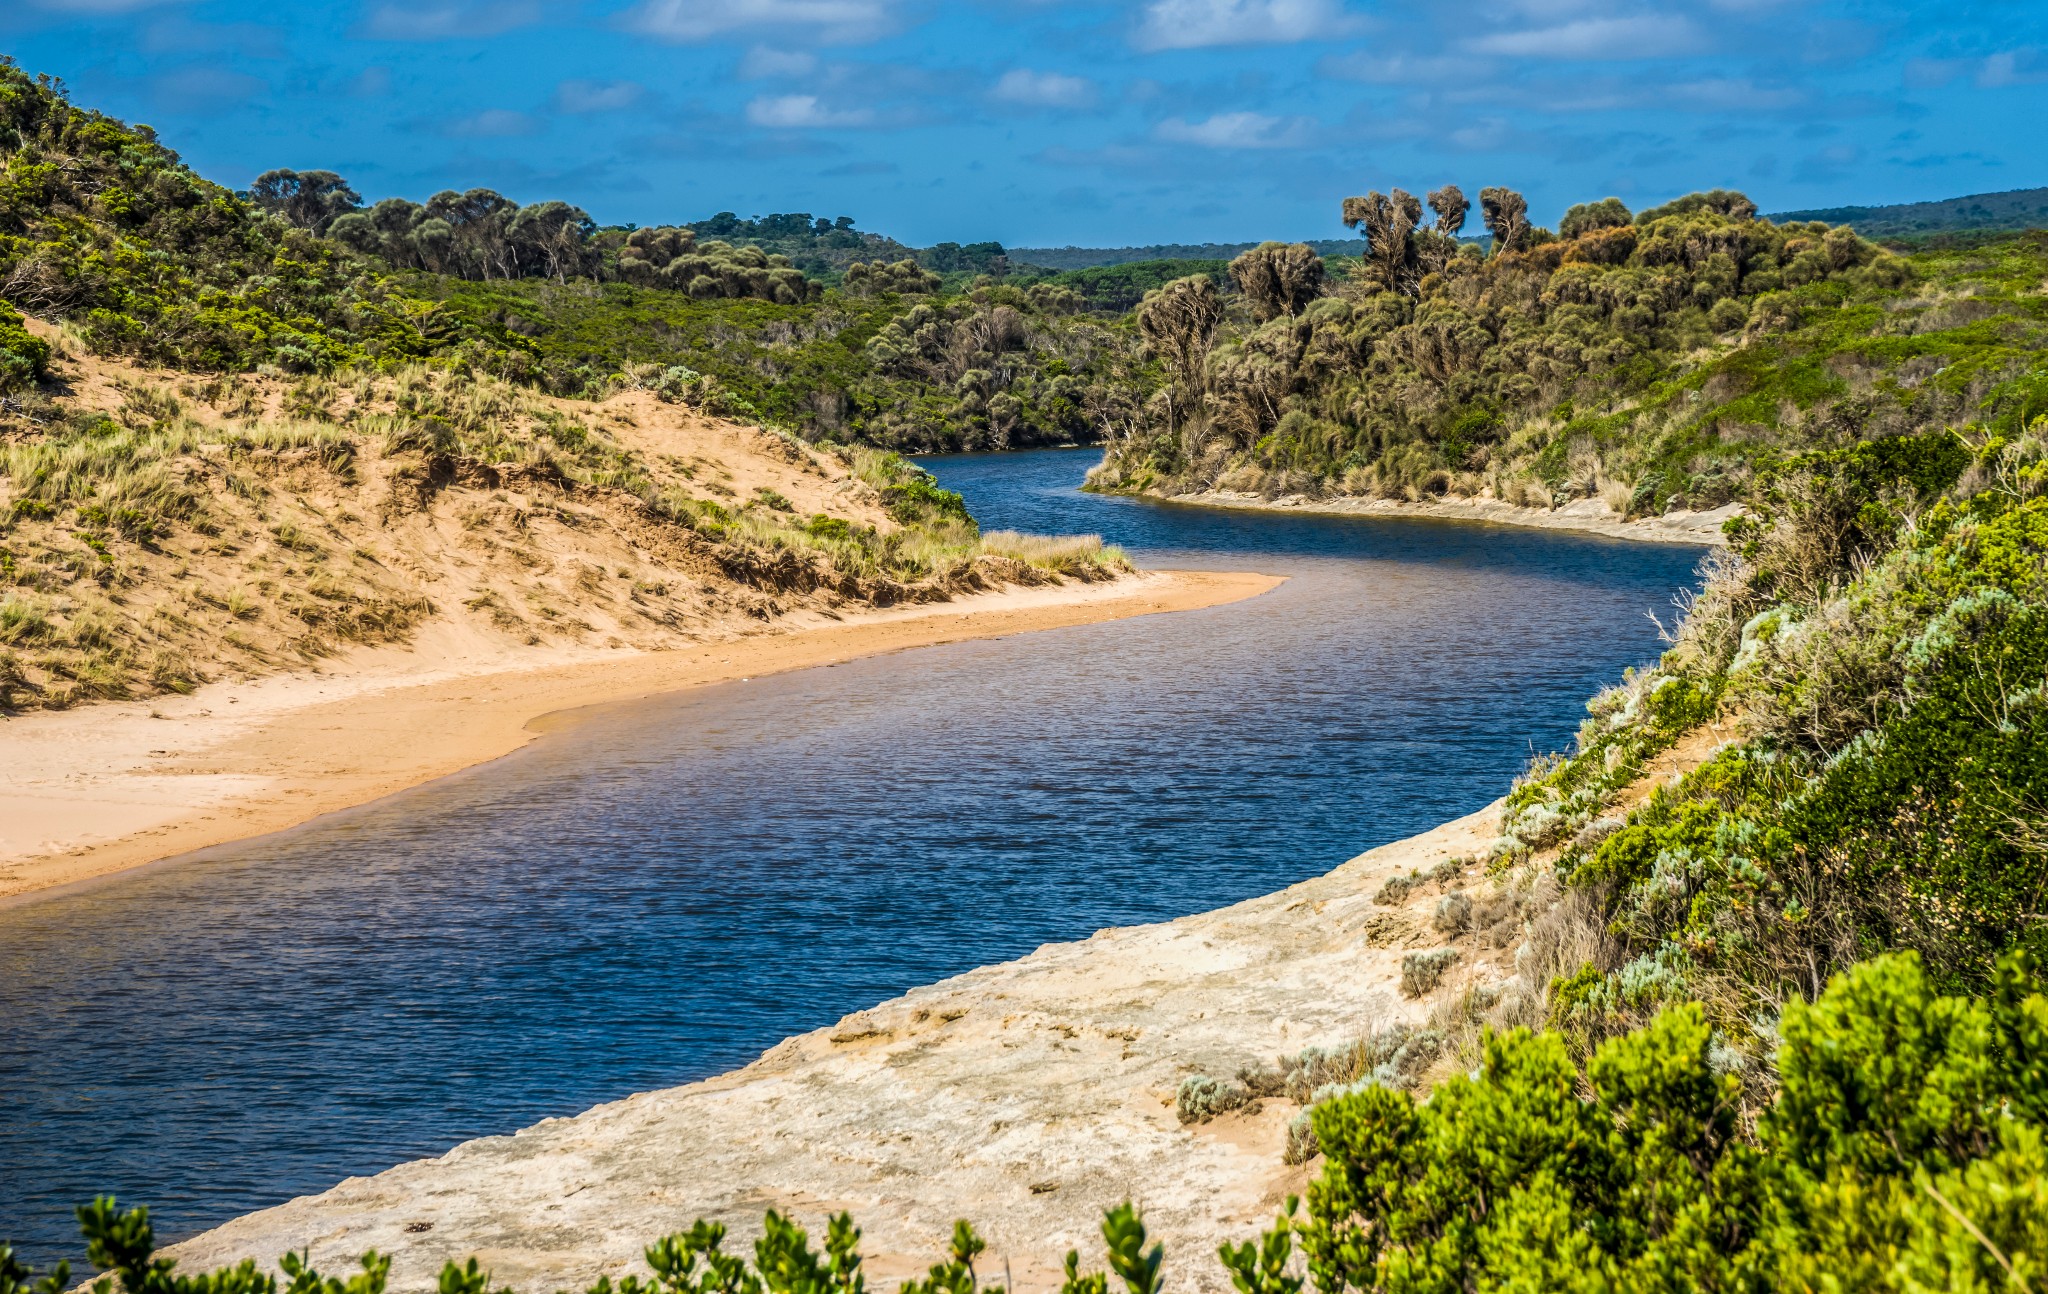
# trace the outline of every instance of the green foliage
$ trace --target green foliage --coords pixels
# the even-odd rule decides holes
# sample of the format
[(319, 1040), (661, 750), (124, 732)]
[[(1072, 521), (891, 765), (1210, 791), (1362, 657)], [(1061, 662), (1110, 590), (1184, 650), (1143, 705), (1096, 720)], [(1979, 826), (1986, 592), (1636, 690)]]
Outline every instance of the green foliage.
[[(291, 371), (323, 371), (368, 359), (424, 357), (465, 340), (426, 304), (397, 295), (381, 277), (363, 272), (336, 246), (193, 173), (149, 131), (69, 104), (58, 82), (28, 76), (9, 61), (0, 62), (0, 271), (15, 305), (74, 320), (94, 348), (194, 369), (247, 369), (266, 362)], [(479, 355), (505, 350), (505, 340), (471, 336)], [(0, 336), (0, 354), (14, 350), (7, 336)]]
[(1146, 1248), (1147, 1232), (1139, 1212), (1131, 1202), (1126, 1201), (1105, 1213), (1101, 1229), (1108, 1251), (1107, 1259), (1111, 1272), (1123, 1281), (1129, 1294), (1159, 1294), (1163, 1287), (1162, 1268), (1164, 1257), (1163, 1244)]
[(1140, 261), (1062, 271), (1043, 278), (1039, 282), (1069, 288), (1078, 293), (1090, 310), (1121, 315), (1137, 306), (1146, 294), (1176, 279), (1201, 274), (1219, 282), (1226, 278), (1228, 261), (1224, 259), (1183, 258)]
[(1129, 327), (1081, 314), (1061, 291), (984, 283), (956, 294), (875, 290), (870, 279), (795, 305), (748, 299), (707, 299), (624, 283), (562, 286), (537, 280), (475, 282), (415, 274), (406, 288), (428, 298), (465, 333), (506, 333), (532, 354), (518, 377), (570, 394), (601, 389), (610, 377), (644, 366), (683, 367), (727, 395), (717, 411), (789, 428), (814, 441), (859, 442), (909, 451), (1003, 448), (1090, 440), (1130, 413), (1150, 388), (1150, 370), (1133, 356)]
[(1309, 1190), (1309, 1220), (1296, 1226), (1320, 1291), (1475, 1288), (1697, 1290), (2003, 1288), (2037, 1279), (2048, 1256), (2048, 1195), (2025, 1176), (2041, 1162), (2042, 1045), (2048, 1042), (2048, 1004), (2028, 963), (2008, 961), (1999, 995), (1988, 1001), (1939, 996), (1911, 955), (1880, 958), (1834, 980), (1815, 1004), (1787, 1007), (1778, 1062), (1783, 1088), (1751, 1141), (1742, 1134), (1739, 1080), (1718, 1063), (1714, 1032), (1695, 1003), (1668, 1008), (1644, 1028), (1601, 1045), (1581, 1072), (1559, 1039), (1522, 1030), (1487, 1038), (1480, 1069), (1451, 1079), (1426, 1102), (1371, 1086), (1320, 1106), (1315, 1123), (1328, 1162)]
[(20, 315), (0, 300), (0, 393), (31, 386), (46, 377), (50, 351), (48, 344), (28, 331)]
[(1423, 204), (1405, 193), (1348, 200), (1344, 214), (1367, 231), (1368, 255), (1299, 314), (1263, 309), (1247, 298), (1182, 367), (1192, 375), (1171, 400), (1153, 399), (1135, 435), (1117, 441), (1095, 487), (1173, 492), (1210, 487), (1411, 497), (1482, 494), (1540, 508), (1595, 495), (1630, 516), (1735, 502), (1776, 456), (1951, 426), (1976, 415), (2010, 435), (2048, 404), (2048, 380), (2038, 372), (2045, 316), (2034, 289), (2048, 270), (2048, 242), (2029, 236), (1984, 249), (1893, 256), (1839, 228), (1760, 220), (1741, 194), (1702, 192), (1633, 217), (1612, 200), (1573, 208), (1562, 238), (1539, 237), (1503, 190), (1492, 216), (1518, 243), (1487, 258), (1423, 220)]
[[(829, 1217), (823, 1253), (811, 1249), (809, 1234), (792, 1219), (770, 1209), (751, 1261), (722, 1249), (728, 1232), (722, 1224), (700, 1219), (689, 1229), (660, 1238), (643, 1251), (651, 1276), (599, 1277), (587, 1294), (864, 1294), (866, 1283), (858, 1228), (846, 1212)], [(179, 1275), (174, 1261), (158, 1256), (147, 1207), (121, 1211), (112, 1197), (102, 1197), (76, 1211), (91, 1263), (106, 1275), (92, 1285), (93, 1294), (111, 1294), (117, 1281), (122, 1294), (384, 1294), (392, 1262), (373, 1251), (362, 1255), (361, 1272), (346, 1279), (324, 1277), (300, 1254), (287, 1253), (278, 1261), (285, 1283), (250, 1260), (214, 1273)], [(1162, 1294), (1164, 1246), (1146, 1247), (1146, 1228), (1136, 1208), (1127, 1202), (1105, 1212), (1102, 1227), (1109, 1267), (1128, 1294)], [(988, 1244), (965, 1219), (956, 1221), (944, 1260), (899, 1286), (899, 1294), (1005, 1294), (1003, 1285), (983, 1285), (975, 1266)], [(1247, 1245), (1247, 1269), (1259, 1283), (1246, 1294), (1298, 1294), (1301, 1281), (1285, 1276), (1289, 1250), (1284, 1216), (1278, 1232), (1267, 1236), (1256, 1256)], [(0, 1294), (60, 1294), (70, 1286), (68, 1263), (39, 1276), (20, 1261), (11, 1247), (0, 1243)], [(464, 1262), (447, 1261), (436, 1277), (437, 1294), (491, 1294), (491, 1277), (472, 1256)], [(1063, 1294), (1107, 1294), (1108, 1276), (1079, 1273), (1079, 1252), (1068, 1253)]]
[(1257, 1244), (1247, 1241), (1234, 1246), (1226, 1242), (1219, 1247), (1219, 1256), (1239, 1294), (1299, 1294), (1304, 1282), (1303, 1276), (1296, 1273), (1292, 1261), (1294, 1216), (1300, 1203), (1297, 1196), (1289, 1196), (1275, 1226), (1263, 1234)]
[(930, 473), (892, 453), (863, 455), (858, 458), (860, 476), (880, 490), (882, 501), (893, 519), (906, 526), (948, 521), (972, 524), (964, 500), (959, 493), (942, 489)]

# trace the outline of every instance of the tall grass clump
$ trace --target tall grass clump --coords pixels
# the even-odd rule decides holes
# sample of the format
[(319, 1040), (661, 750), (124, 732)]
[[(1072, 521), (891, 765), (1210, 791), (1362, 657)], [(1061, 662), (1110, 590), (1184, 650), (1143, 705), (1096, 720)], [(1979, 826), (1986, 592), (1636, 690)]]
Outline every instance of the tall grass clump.
[(203, 493), (189, 482), (178, 461), (201, 452), (197, 424), (180, 421), (143, 430), (134, 429), (101, 415), (66, 418), (40, 438), (0, 447), (0, 476), (5, 476), (16, 515), (45, 515), (77, 507), (95, 507), (105, 514), (126, 513), (144, 528), (193, 515), (201, 509)]

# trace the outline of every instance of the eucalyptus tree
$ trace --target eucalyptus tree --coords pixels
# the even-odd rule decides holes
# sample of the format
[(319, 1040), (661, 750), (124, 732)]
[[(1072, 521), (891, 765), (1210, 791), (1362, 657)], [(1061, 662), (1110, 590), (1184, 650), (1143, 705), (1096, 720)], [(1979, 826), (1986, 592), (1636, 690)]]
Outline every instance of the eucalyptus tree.
[(1579, 204), (1568, 209), (1559, 226), (1559, 236), (1569, 239), (1602, 229), (1630, 226), (1634, 219), (1628, 208), (1616, 197), (1610, 196), (1598, 202)]
[(1310, 245), (1270, 241), (1242, 253), (1229, 264), (1229, 272), (1251, 310), (1255, 320), (1262, 323), (1281, 316), (1296, 316), (1321, 293), (1325, 265)]
[(1171, 281), (1147, 294), (1137, 310), (1138, 331), (1148, 347), (1165, 361), (1173, 379), (1167, 391), (1169, 423), (1177, 427), (1186, 406), (1200, 399), (1205, 365), (1217, 328), (1223, 318), (1223, 307), (1214, 281), (1207, 275), (1193, 275)]
[(1427, 194), (1427, 203), (1435, 217), (1432, 229), (1453, 239), (1459, 235), (1467, 222), (1471, 202), (1456, 184), (1448, 184)]
[(1479, 196), (1482, 219), (1492, 238), (1494, 252), (1517, 251), (1526, 242), (1530, 229), (1527, 202), (1523, 195), (1506, 187), (1494, 186), (1482, 189)]
[(425, 206), (426, 221), (441, 221), (447, 226), (450, 251), (465, 270), (482, 279), (517, 277), (517, 264), (506, 232), (519, 205), (497, 192), (480, 186), (460, 193), (447, 189), (430, 197)]
[(259, 175), (250, 187), (249, 197), (259, 208), (317, 234), (326, 233), (335, 220), (361, 207), (361, 196), (336, 172), (321, 170), (299, 172), (284, 168), (276, 168)]
[(505, 238), (519, 260), (537, 259), (547, 275), (563, 283), (572, 274), (580, 274), (585, 268), (588, 240), (596, 225), (585, 211), (558, 200), (551, 200), (518, 208), (506, 226)]
[(1413, 195), (1396, 187), (1389, 196), (1373, 190), (1363, 197), (1345, 198), (1342, 209), (1344, 225), (1361, 230), (1367, 241), (1367, 263), (1375, 268), (1386, 288), (1410, 295), (1416, 294), (1420, 266), (1414, 234), (1422, 219), (1422, 202)]

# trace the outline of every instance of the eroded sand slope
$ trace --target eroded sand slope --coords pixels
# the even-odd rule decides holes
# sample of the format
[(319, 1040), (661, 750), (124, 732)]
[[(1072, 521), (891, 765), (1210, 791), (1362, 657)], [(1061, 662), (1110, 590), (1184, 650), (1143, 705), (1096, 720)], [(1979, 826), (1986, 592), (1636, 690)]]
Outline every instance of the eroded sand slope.
[[(1057, 1264), (1072, 1246), (1099, 1260), (1099, 1212), (1129, 1196), (1168, 1246), (1172, 1285), (1181, 1290), (1227, 1290), (1216, 1244), (1250, 1236), (1307, 1175), (1282, 1163), (1285, 1124), (1297, 1108), (1283, 1099), (1190, 1128), (1177, 1123), (1172, 1094), (1188, 1073), (1224, 1074), (1311, 1045), (1338, 1045), (1424, 1010), (1395, 992), (1402, 955), (1436, 940), (1416, 911), (1391, 913), (1371, 896), (1389, 874), (1479, 852), (1498, 826), (1497, 804), (1273, 895), (1165, 924), (1111, 930), (924, 988), (778, 1046), (745, 1069), (698, 1084), (640, 1095), (504, 1137), (488, 1138), (232, 1222), (171, 1251), (188, 1270), (305, 1248), (332, 1274), (370, 1247), (394, 1255), (393, 1288), (426, 1289), (443, 1260), (477, 1254), (499, 1282), (524, 1292), (581, 1289), (600, 1274), (638, 1270), (644, 1244), (701, 1216), (724, 1220), (745, 1253), (767, 1207), (792, 1211), (816, 1233), (828, 1211), (850, 1209), (864, 1229), (871, 1278), (886, 1288), (933, 1260), (955, 1217), (974, 1218), (1020, 1289), (1058, 1286)], [(1469, 950), (1459, 977), (1483, 983), (1506, 977), (1509, 952)]]

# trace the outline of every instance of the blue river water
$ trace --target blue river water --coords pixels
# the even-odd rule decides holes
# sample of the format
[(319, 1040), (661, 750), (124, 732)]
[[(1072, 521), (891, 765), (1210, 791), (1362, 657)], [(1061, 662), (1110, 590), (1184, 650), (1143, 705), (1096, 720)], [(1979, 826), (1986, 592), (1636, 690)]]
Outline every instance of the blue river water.
[(69, 1207), (102, 1191), (151, 1206), (164, 1239), (458, 1143), (741, 1065), (775, 1042), (921, 984), (1108, 926), (1167, 919), (1271, 891), (1492, 800), (1533, 754), (1568, 744), (1590, 692), (1660, 649), (1653, 620), (1694, 577), (1699, 551), (1547, 532), (1435, 522), (1215, 511), (1079, 494), (1087, 450), (929, 459), (988, 528), (1101, 533), (1147, 565), (1266, 571), (1290, 577), (1272, 594), (1222, 607), (909, 652), (590, 712), (512, 757), (280, 835), (214, 850), (96, 887), (0, 911), (0, 1233), (36, 1261), (78, 1256)]

